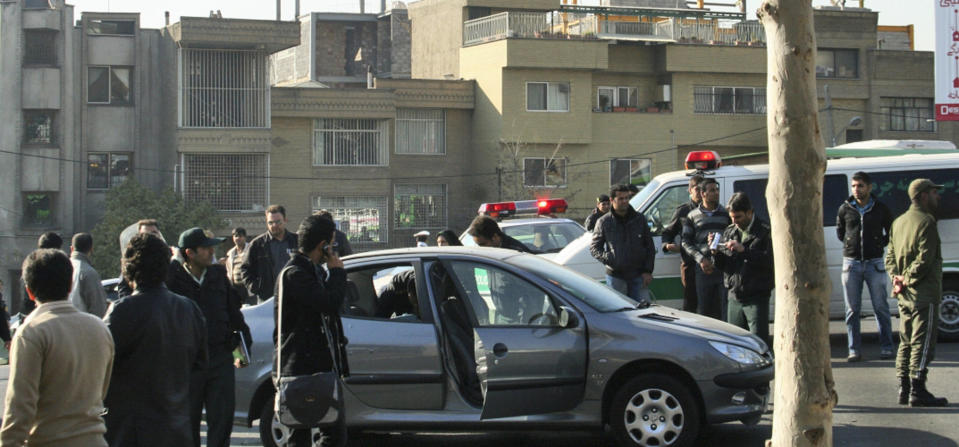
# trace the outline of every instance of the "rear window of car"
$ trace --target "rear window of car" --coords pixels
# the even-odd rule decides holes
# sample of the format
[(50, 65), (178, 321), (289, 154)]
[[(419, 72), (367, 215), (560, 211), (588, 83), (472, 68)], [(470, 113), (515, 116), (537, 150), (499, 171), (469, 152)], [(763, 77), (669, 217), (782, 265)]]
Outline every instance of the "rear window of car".
[[(567, 221), (551, 222), (545, 220), (541, 223), (535, 223), (505, 226), (501, 227), (504, 233), (524, 244), (534, 254), (559, 252), (571, 242), (581, 236), (586, 231), (583, 227), (575, 223)], [(468, 233), (464, 233), (461, 237), (461, 242), (466, 246), (476, 246), (475, 240)]]
[[(822, 207), (823, 205), (823, 226), (835, 226), (839, 207), (849, 194), (847, 180), (844, 174), (825, 175), (824, 182)], [(768, 182), (766, 178), (734, 181), (733, 188), (735, 192), (744, 192), (749, 198), (756, 215), (766, 222), (769, 222), (768, 208), (765, 198), (765, 193)]]

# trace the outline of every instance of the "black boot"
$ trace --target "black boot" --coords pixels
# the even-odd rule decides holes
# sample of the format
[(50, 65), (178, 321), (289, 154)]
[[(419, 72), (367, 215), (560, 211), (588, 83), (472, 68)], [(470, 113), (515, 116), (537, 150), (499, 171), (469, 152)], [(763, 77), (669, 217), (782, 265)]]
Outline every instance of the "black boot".
[(910, 383), (910, 377), (899, 377), (898, 398), (898, 405), (905, 405), (909, 404), (910, 392), (911, 388)]
[(948, 403), (946, 398), (939, 398), (932, 395), (925, 387), (925, 381), (917, 379), (912, 379), (910, 382), (911, 390), (909, 400), (910, 407), (942, 407), (947, 406)]

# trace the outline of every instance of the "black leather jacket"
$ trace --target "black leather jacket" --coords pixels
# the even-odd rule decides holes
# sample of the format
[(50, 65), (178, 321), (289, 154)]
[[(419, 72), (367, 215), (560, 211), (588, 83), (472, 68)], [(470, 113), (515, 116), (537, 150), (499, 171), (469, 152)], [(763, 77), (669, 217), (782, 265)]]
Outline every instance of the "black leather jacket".
[(162, 284), (156, 287), (137, 290), (131, 295), (116, 301), (109, 308), (104, 320), (111, 332), (115, 345), (115, 355), (109, 388), (104, 403), (108, 410), (105, 419), (107, 430), (105, 437), (110, 446), (158, 446), (191, 445), (193, 441), (191, 426), (189, 393), (191, 374), (204, 368), (207, 360), (206, 328), (202, 311), (193, 301), (173, 293)]
[(644, 273), (653, 273), (656, 249), (645, 216), (630, 206), (625, 217), (618, 217), (613, 210), (599, 218), (594, 228), (590, 250), (591, 255), (605, 265), (607, 274), (624, 279), (632, 279)]
[[(251, 241), (246, 258), (241, 265), (240, 270), (242, 282), (250, 293), (256, 296), (262, 301), (269, 299), (274, 294), (275, 280), (272, 255), (267, 244), (272, 238), (269, 231), (258, 236)], [(296, 250), (298, 246), (298, 236), (294, 233), (287, 231), (283, 240), (289, 250)]]
[(863, 215), (855, 208), (855, 198), (851, 196), (840, 207), (837, 214), (837, 225), (836, 229), (839, 240), (843, 242), (843, 257), (861, 260), (882, 258), (884, 249), (889, 241), (889, 232), (893, 221), (891, 213), (887, 206), (872, 196), (872, 204)]
[[(669, 243), (676, 243), (681, 246), (682, 241), (676, 241), (677, 236), (681, 236), (689, 213), (700, 205), (694, 201), (689, 201), (678, 206), (675, 210), (670, 220), (664, 228), (661, 235), (663, 253), (667, 253), (666, 246)], [(696, 261), (685, 251), (681, 249), (680, 252), (683, 263), (692, 263)]]
[(239, 341), (234, 332), (243, 332), (249, 349), (252, 344), (252, 336), (240, 310), (241, 304), (240, 298), (227, 277), (225, 266), (218, 264), (210, 265), (204, 274), (202, 285), (198, 284), (180, 261), (174, 259), (171, 263), (167, 283), (169, 290), (192, 300), (199, 306), (204, 315), (207, 327), (207, 338), (211, 359), (217, 354), (235, 349)]
[[(283, 300), (282, 319), (282, 333), (280, 337), (282, 352), (281, 364), (283, 376), (312, 374), (323, 371), (330, 371), (333, 365), (333, 357), (321, 322), (325, 317), (329, 327), (336, 331), (339, 327), (339, 310), (344, 301), (346, 286), (346, 271), (341, 268), (329, 269), (329, 279), (324, 280), (317, 275), (317, 270), (307, 256), (297, 252), (287, 264), (283, 273), (283, 290), (277, 292), (277, 300), (274, 300), (274, 322), (278, 314), (280, 300)], [(275, 350), (274, 352), (274, 371), (276, 367)], [(274, 330), (274, 345), (277, 338)], [(336, 338), (342, 334), (336, 333)]]
[[(746, 303), (760, 299), (769, 298), (774, 286), (774, 271), (773, 256), (770, 227), (755, 216), (748, 229), (748, 237), (744, 240), (741, 233), (735, 224), (729, 225), (723, 234), (719, 248), (713, 256), (716, 267), (724, 272), (724, 284), (728, 290), (729, 298)], [(727, 250), (722, 243), (733, 239), (744, 245), (743, 253)]]

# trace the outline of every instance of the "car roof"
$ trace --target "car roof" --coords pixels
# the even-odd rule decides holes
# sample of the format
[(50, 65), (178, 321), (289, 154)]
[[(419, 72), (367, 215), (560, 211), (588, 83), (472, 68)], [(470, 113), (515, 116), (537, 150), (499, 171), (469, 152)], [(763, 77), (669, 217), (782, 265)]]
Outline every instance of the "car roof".
[(502, 261), (507, 259), (524, 253), (515, 250), (489, 247), (467, 246), (449, 246), (443, 247), (430, 246), (426, 247), (418, 247), (391, 249), (373, 251), (356, 254), (345, 257), (343, 261), (354, 261), (374, 258), (393, 257), (400, 257), (412, 255), (417, 257), (447, 255), (463, 255), (480, 257)]

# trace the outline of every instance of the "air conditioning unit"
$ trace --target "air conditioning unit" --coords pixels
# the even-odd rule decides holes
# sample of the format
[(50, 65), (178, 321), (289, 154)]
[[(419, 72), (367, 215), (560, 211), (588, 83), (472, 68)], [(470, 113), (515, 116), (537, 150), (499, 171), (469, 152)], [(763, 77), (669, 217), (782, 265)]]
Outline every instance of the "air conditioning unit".
[(666, 84), (664, 85), (658, 85), (656, 89), (655, 102), (660, 103), (667, 102), (665, 103), (671, 102), (671, 85)]

